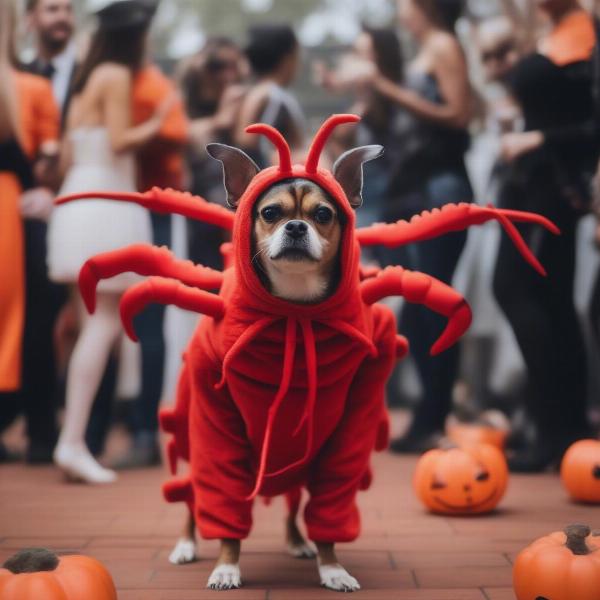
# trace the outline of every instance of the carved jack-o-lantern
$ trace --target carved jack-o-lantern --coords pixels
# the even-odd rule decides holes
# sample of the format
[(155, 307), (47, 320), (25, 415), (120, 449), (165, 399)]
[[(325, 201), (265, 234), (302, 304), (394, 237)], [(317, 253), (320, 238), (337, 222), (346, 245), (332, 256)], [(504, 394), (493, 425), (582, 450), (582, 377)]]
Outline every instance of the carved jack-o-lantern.
[(600, 600), (600, 537), (590, 534), (590, 528), (584, 525), (571, 525), (562, 532), (556, 532), (537, 540), (519, 554), (516, 559), (513, 571), (513, 585), (517, 600)]
[(600, 441), (590, 439), (577, 441), (567, 450), (561, 464), (561, 478), (565, 487), (573, 499), (584, 502), (600, 503)]
[(489, 512), (495, 508), (505, 492), (508, 482), (508, 470), (505, 458), (499, 448), (486, 444), (432, 450), (424, 454), (418, 462), (415, 473), (413, 483), (416, 494), (429, 510), (437, 513), (454, 515), (477, 514)]

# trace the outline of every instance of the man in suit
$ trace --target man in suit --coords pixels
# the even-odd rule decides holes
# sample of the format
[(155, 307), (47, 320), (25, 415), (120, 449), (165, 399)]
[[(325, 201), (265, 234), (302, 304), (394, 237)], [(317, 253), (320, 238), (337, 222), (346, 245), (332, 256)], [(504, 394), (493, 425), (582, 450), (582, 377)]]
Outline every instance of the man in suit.
[(36, 41), (36, 58), (26, 66), (27, 70), (47, 77), (51, 80), (55, 98), (64, 117), (68, 103), (70, 83), (75, 69), (76, 59), (76, 52), (72, 38), (75, 24), (71, 0), (27, 0), (27, 14), (29, 26), (35, 33)]
[[(36, 218), (24, 218), (25, 239), (26, 299), (22, 370), (22, 385), (11, 406), (25, 413), (29, 443), (26, 458), (29, 463), (50, 463), (57, 435), (56, 420), (56, 408), (58, 393), (58, 385), (53, 340), (53, 332), (58, 313), (67, 298), (64, 287), (53, 284), (48, 280), (46, 265), (46, 221)], [(51, 81), (54, 95), (64, 118), (68, 101), (68, 92), (75, 65), (75, 51), (72, 41), (74, 18), (71, 0), (28, 0), (26, 5), (29, 28), (35, 33), (36, 57), (32, 62), (23, 66), (24, 70), (47, 77)]]

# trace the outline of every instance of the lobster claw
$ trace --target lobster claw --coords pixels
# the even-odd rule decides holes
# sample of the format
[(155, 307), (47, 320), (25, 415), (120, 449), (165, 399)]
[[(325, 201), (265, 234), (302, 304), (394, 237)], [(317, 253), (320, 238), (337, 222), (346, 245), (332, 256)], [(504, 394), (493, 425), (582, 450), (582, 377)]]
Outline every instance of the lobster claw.
[(450, 347), (461, 337), (471, 324), (472, 318), (471, 309), (464, 299), (461, 304), (455, 308), (449, 317), (446, 327), (440, 336), (433, 345), (430, 351), (430, 355), (434, 356), (439, 354)]
[(361, 283), (361, 290), (364, 301), (368, 304), (372, 304), (388, 296), (402, 296), (409, 302), (423, 305), (448, 318), (448, 323), (441, 335), (431, 348), (430, 355), (437, 355), (451, 346), (461, 337), (468, 328), (472, 319), (471, 309), (464, 298), (456, 291), (446, 284), (428, 275), (406, 270), (401, 267), (387, 267), (378, 276), (366, 280)]
[(158, 248), (147, 244), (135, 244), (124, 248), (99, 254), (89, 259), (80, 270), (79, 279), (79, 288), (87, 309), (92, 314), (95, 309), (95, 297), (97, 285), (100, 280), (110, 278), (125, 272), (133, 272), (143, 275), (159, 275), (163, 277), (171, 277), (178, 280), (187, 285), (207, 289), (214, 289), (219, 288), (223, 280), (223, 273), (188, 261), (178, 259), (165, 247)]
[(221, 318), (225, 312), (224, 302), (219, 296), (202, 290), (191, 288), (173, 280), (160, 277), (150, 277), (145, 281), (130, 288), (123, 294), (120, 304), (120, 314), (126, 333), (134, 341), (138, 341), (133, 326), (133, 318), (145, 308), (149, 303), (170, 304), (186, 310), (202, 313), (215, 318)]
[(98, 191), (90, 191), (66, 195), (56, 199), (55, 204), (59, 205), (76, 200), (89, 199), (104, 199), (116, 201), (131, 202), (142, 206), (150, 210), (163, 214), (168, 213), (179, 214), (199, 221), (208, 223), (229, 230), (233, 228), (234, 215), (226, 208), (218, 204), (209, 202), (200, 196), (195, 196), (187, 192), (181, 192), (176, 190), (154, 187), (144, 193), (130, 192)]
[(463, 230), (473, 225), (480, 225), (491, 220), (498, 221), (523, 257), (539, 274), (546, 275), (545, 270), (535, 255), (527, 246), (513, 222), (536, 224), (555, 234), (560, 234), (559, 229), (550, 220), (539, 214), (521, 211), (496, 208), (490, 205), (485, 207), (467, 203), (447, 204), (440, 209), (436, 208), (413, 216), (410, 221), (400, 220), (395, 223), (378, 223), (365, 228), (356, 229), (356, 238), (362, 246), (380, 244), (393, 248), (434, 238), (446, 233)]

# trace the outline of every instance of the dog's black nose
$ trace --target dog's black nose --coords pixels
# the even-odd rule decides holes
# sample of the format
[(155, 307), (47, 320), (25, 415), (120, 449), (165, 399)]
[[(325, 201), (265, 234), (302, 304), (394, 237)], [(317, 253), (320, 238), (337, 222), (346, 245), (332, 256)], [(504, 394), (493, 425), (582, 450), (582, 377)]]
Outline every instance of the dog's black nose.
[(287, 234), (296, 239), (300, 238), (304, 236), (308, 230), (308, 226), (304, 221), (300, 220), (291, 220), (285, 224), (285, 230)]

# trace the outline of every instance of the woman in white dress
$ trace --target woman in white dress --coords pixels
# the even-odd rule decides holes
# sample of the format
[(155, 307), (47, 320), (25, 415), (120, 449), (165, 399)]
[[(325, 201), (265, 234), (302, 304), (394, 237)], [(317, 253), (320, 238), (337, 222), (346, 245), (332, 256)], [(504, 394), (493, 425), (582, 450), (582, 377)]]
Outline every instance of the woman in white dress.
[[(86, 200), (56, 207), (51, 217), (48, 235), (48, 265), (51, 279), (70, 285), (80, 321), (80, 333), (70, 360), (67, 378), (65, 419), (54, 455), (55, 462), (68, 476), (90, 483), (107, 483), (115, 480), (116, 474), (100, 465), (89, 451), (83, 440), (92, 404), (110, 353), (121, 332), (118, 311), (119, 296), (132, 282), (133, 275), (126, 274), (99, 283), (96, 311), (88, 316), (77, 289), (77, 280), (80, 268), (87, 259), (97, 254), (134, 243), (152, 241), (149, 213), (139, 206), (101, 200)], [(135, 191), (135, 168), (134, 151), (157, 134), (172, 101), (166, 103), (146, 122), (132, 127), (130, 115), (132, 77), (143, 62), (147, 29), (152, 15), (142, 0), (125, 0), (112, 3), (98, 13), (99, 24), (86, 57), (75, 79), (68, 117), (63, 156), (66, 173), (60, 195), (97, 189), (98, 190)]]

